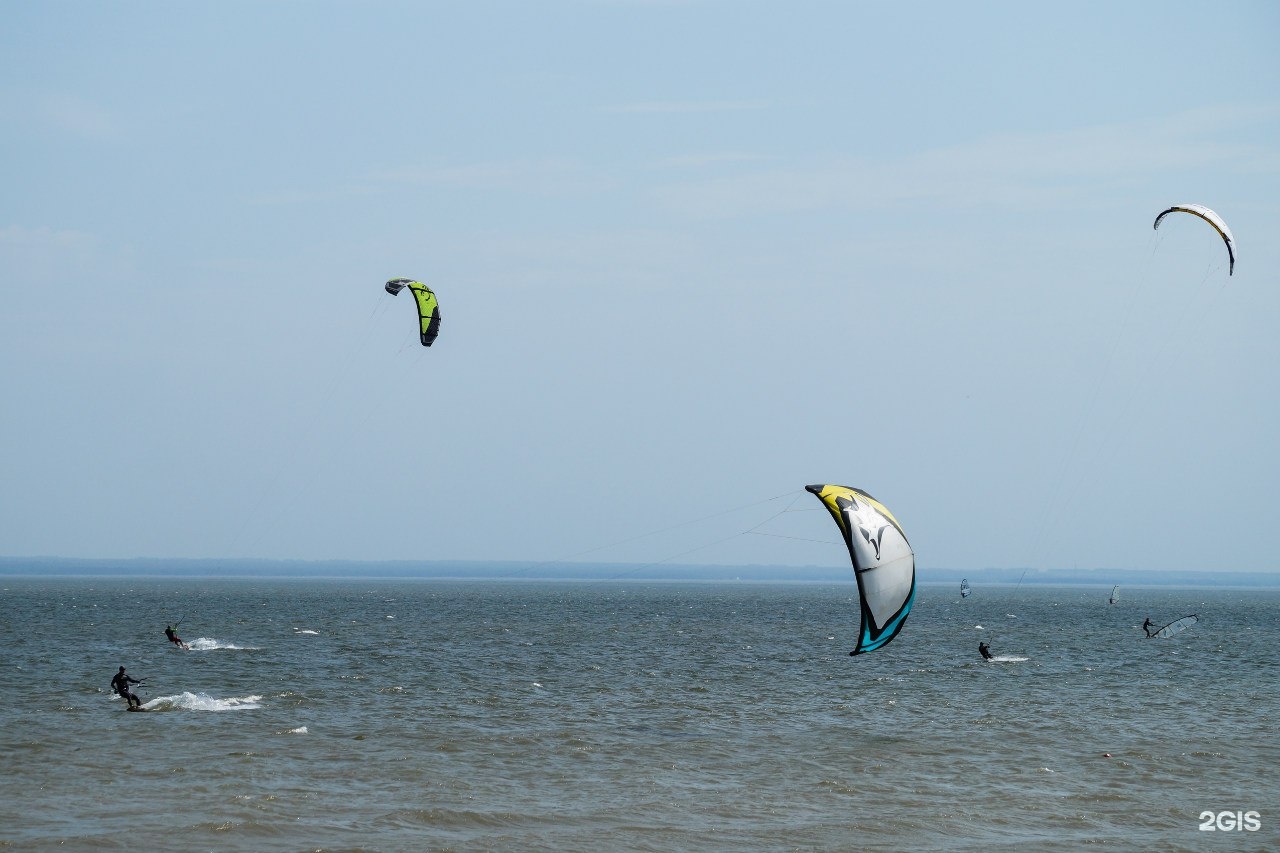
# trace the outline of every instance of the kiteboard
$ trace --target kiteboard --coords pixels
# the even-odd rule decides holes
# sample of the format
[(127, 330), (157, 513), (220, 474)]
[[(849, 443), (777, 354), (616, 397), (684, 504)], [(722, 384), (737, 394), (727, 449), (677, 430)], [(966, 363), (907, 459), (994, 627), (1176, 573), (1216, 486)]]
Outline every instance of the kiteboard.
[(127, 711), (132, 712), (136, 712), (147, 711), (148, 709), (140, 705), (138, 706), (131, 706), (127, 708)]

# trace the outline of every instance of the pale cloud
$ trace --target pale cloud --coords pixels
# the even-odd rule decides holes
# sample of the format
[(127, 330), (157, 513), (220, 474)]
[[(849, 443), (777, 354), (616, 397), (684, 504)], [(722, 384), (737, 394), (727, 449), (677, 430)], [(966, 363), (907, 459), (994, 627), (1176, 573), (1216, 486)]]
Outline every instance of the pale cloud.
[(613, 288), (641, 287), (651, 288), (679, 280), (679, 271), (695, 268), (702, 251), (697, 238), (681, 232), (657, 229), (625, 229), (614, 229), (530, 234), (515, 232), (497, 232), (467, 236), (464, 254), (479, 278), (501, 277), (507, 285), (516, 287), (547, 286), (571, 288), (599, 284)]
[(115, 115), (101, 106), (71, 95), (57, 94), (44, 99), (43, 109), (50, 122), (56, 127), (80, 137), (102, 141), (119, 139), (122, 135), (122, 131)]
[(604, 108), (604, 112), (638, 114), (691, 114), (754, 111), (768, 109), (770, 105), (767, 101), (753, 100), (727, 100), (725, 101), (665, 101), (643, 102), (612, 106)]
[(10, 88), (0, 94), (0, 120), (32, 129), (45, 129), (93, 141), (113, 141), (121, 139), (124, 134), (118, 115), (99, 104), (69, 93)]
[(669, 185), (653, 190), (657, 200), (682, 214), (699, 218), (719, 218), (873, 205), (892, 206), (922, 200), (941, 206), (996, 206), (1032, 208), (1082, 197), (1091, 192), (1089, 178), (1101, 181), (1132, 175), (1220, 166), (1238, 171), (1273, 173), (1280, 169), (1280, 155), (1271, 147), (1243, 141), (1227, 133), (1234, 126), (1273, 121), (1278, 111), (1271, 106), (1197, 111), (1172, 117), (1046, 133), (1001, 135), (892, 158), (834, 158)]
[(271, 191), (255, 194), (247, 199), (248, 204), (269, 206), (280, 205), (301, 205), (341, 201), (355, 197), (376, 195), (385, 192), (384, 188), (368, 184), (354, 183), (327, 189), (309, 190), (285, 190)]
[(49, 227), (31, 227), (19, 225), (0, 226), (0, 251), (10, 252), (27, 251), (36, 253), (87, 249), (95, 246), (101, 241), (95, 236), (78, 230), (56, 229)]
[(656, 164), (662, 168), (701, 168), (729, 164), (759, 162), (768, 159), (765, 155), (731, 151), (699, 154), (691, 154), (665, 158)]
[(1233, 125), (1276, 116), (1274, 111), (1214, 109), (1183, 114), (1172, 117), (1082, 128), (1068, 131), (1039, 134), (1003, 135), (980, 140), (971, 144), (936, 150), (917, 158), (917, 165), (939, 171), (967, 167), (990, 173), (1015, 173), (1032, 177), (1071, 178), (1198, 167), (1218, 163), (1246, 164), (1260, 157), (1270, 159), (1268, 150), (1247, 143), (1221, 140)]
[(135, 265), (131, 247), (115, 245), (100, 235), (73, 229), (12, 224), (0, 227), (0, 270), (4, 270), (4, 282), (14, 288), (7, 306), (12, 320), (17, 320), (41, 291), (44, 287), (55, 287), (73, 282), (116, 280), (131, 273)]
[(583, 0), (588, 5), (606, 7), (668, 7), (696, 5), (704, 0)]
[(448, 186), (479, 190), (532, 192), (543, 194), (559, 194), (608, 189), (613, 183), (607, 176), (571, 159), (553, 158), (541, 160), (517, 160), (484, 162), (436, 167), (410, 167), (373, 173), (367, 177), (370, 182), (390, 186), (417, 185)]
[(6, 278), (13, 282), (55, 284), (59, 279), (83, 274), (105, 254), (110, 254), (106, 242), (99, 236), (78, 230), (16, 225), (0, 226), (0, 267), (6, 271)]
[(570, 159), (492, 161), (439, 166), (410, 166), (367, 173), (346, 184), (329, 189), (267, 192), (255, 195), (250, 201), (255, 204), (280, 205), (333, 201), (359, 196), (373, 196), (402, 191), (405, 187), (438, 187), (493, 192), (525, 193), (547, 196), (557, 196), (608, 191), (616, 186), (616, 181), (607, 174)]

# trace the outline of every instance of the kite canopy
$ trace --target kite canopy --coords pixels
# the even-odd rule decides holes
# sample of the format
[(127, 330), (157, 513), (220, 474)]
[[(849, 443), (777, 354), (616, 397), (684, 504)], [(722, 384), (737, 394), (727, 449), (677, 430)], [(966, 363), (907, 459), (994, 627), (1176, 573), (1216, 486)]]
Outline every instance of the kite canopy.
[(913, 604), (915, 588), (914, 555), (901, 527), (889, 509), (865, 492), (858, 489), (836, 485), (810, 485), (805, 488), (823, 502), (843, 534), (855, 572), (860, 597), (860, 627), (856, 645), (850, 655), (873, 651), (890, 642), (900, 631)]
[(413, 293), (417, 303), (420, 320), (420, 338), (423, 347), (430, 347), (434, 342), (439, 332), (440, 322), (440, 313), (438, 303), (434, 292), (424, 284), (405, 278), (398, 278), (387, 281), (384, 287), (387, 292), (394, 296), (407, 286)]
[(1233, 274), (1235, 258), (1235, 243), (1233, 235), (1227, 225), (1213, 210), (1198, 204), (1181, 204), (1172, 206), (1159, 214), (1155, 220), (1153, 228), (1157, 230), (1163, 218), (1172, 212), (1183, 212), (1199, 217), (1207, 222), (1216, 229), (1226, 244), (1229, 257), (1229, 275)]

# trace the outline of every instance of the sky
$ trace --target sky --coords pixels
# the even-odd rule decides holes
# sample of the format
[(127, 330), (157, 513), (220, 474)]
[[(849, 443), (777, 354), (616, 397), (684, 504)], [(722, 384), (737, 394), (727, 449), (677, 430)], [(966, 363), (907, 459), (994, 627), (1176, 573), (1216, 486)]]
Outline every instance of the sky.
[[(222, 2), (218, 3), (6, 2), (0, 38), (0, 556), (655, 562), (814, 565), (848, 562), (834, 526), (804, 485), (831, 482), (865, 489), (894, 510), (924, 567), (1278, 571), (1274, 489), (1280, 478), (1280, 246), (1280, 5), (1273, 2), (932, 3), (551, 0), (459, 3)], [(420, 347), (410, 295), (388, 296), (382, 282), (406, 275), (435, 288), (444, 321), (434, 347)], [(1234, 276), (1217, 232), (1188, 214), (1151, 226), (1160, 210), (1188, 201), (1214, 208), (1232, 227), (1238, 248)]]

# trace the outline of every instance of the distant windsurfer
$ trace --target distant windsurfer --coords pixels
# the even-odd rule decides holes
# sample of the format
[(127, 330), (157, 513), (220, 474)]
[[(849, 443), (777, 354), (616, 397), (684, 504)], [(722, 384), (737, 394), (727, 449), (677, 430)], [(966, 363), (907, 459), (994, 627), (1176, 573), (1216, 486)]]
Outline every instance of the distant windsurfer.
[(980, 642), (979, 647), (979, 652), (985, 660), (991, 660), (993, 656), (990, 651), (989, 646), (986, 642)]
[(1144, 622), (1142, 626), (1143, 629), (1147, 638), (1151, 638), (1153, 635), (1151, 629), (1154, 623), (1147, 617)]
[(176, 635), (175, 630), (172, 625), (166, 625), (165, 634), (169, 641), (175, 645), (185, 650), (189, 650), (189, 646)]
[(142, 680), (134, 679), (126, 674), (126, 668), (121, 666), (117, 674), (112, 678), (111, 685), (114, 692), (124, 698), (126, 698), (129, 708), (141, 707), (141, 703), (138, 697), (130, 691), (129, 684), (141, 684)]

